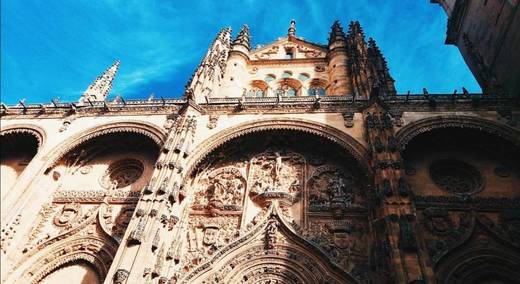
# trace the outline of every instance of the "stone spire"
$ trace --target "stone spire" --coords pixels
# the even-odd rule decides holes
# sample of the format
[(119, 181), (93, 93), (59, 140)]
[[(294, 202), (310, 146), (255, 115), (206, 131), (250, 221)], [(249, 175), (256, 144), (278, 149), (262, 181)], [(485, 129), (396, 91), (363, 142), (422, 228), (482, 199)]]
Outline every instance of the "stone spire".
[(87, 89), (82, 95), (79, 100), (80, 103), (85, 103), (90, 100), (91, 102), (98, 101), (104, 101), (108, 95), (112, 87), (112, 83), (115, 77), (119, 67), (120, 61), (116, 59), (115, 63), (99, 76), (96, 79)]
[(329, 46), (333, 44), (334, 42), (343, 41), (343, 42), (346, 41), (346, 37), (342, 27), (340, 23), (337, 19), (333, 24), (331, 28), (331, 31), (329, 37)]
[(216, 92), (223, 77), (224, 71), (226, 67), (228, 56), (231, 46), (231, 28), (225, 28), (220, 30), (210, 46), (205, 56), (196, 69), (193, 75), (186, 85), (185, 96), (189, 97), (193, 96), (197, 102), (203, 102), (205, 97)]
[(245, 46), (249, 51), (250, 49), (250, 38), (249, 27), (246, 25), (244, 25), (234, 41), (233, 40), (233, 45), (241, 45)]
[(368, 59), (370, 63), (371, 67), (371, 71), (373, 80), (372, 84), (376, 84), (381, 90), (383, 95), (395, 95), (396, 93), (394, 81), (389, 72), (386, 60), (383, 55), (373, 38), (369, 38), (367, 51), (368, 55)]
[(371, 61), (376, 69), (376, 70), (380, 71), (384, 71), (388, 70), (387, 65), (387, 63), (381, 52), (374, 39), (369, 37), (368, 42), (368, 56)]
[(288, 37), (295, 37), (296, 35), (296, 26), (295, 28), (296, 23), (295, 20), (291, 20), (289, 29), (288, 30)]

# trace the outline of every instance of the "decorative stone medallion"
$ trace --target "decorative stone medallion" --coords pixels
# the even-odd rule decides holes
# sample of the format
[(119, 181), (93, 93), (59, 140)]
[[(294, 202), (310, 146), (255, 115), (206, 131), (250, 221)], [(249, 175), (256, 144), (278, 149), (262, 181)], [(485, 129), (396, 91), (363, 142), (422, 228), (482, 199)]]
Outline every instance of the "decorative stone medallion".
[(438, 187), (448, 192), (459, 195), (464, 195), (473, 194), (483, 190), (484, 184), (483, 177), (477, 169), (466, 163), (457, 160), (443, 159), (433, 163), (430, 168), (430, 177)]

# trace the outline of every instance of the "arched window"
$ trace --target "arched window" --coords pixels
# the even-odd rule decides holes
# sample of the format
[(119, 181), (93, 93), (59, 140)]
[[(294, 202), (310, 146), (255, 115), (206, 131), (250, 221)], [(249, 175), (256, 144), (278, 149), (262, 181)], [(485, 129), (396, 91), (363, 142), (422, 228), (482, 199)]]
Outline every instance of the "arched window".
[(289, 78), (285, 78), (287, 79), (283, 79), (279, 82), (278, 87), (274, 93), (278, 96), (288, 97), (292, 97), (300, 95), (299, 92), (301, 88), (301, 83), (297, 80)]
[(311, 88), (308, 89), (308, 95), (311, 96), (325, 96), (326, 93), (325, 88), (317, 86), (313, 87), (312, 85)]
[(309, 74), (305, 73), (301, 73), (298, 75), (298, 79), (303, 82), (309, 79), (310, 78)]
[(291, 75), (293, 75), (291, 71), (284, 71), (281, 77), (282, 78), (289, 78), (293, 76)]
[(262, 97), (266, 96), (267, 90), (268, 87), (266, 82), (259, 80), (255, 80), (251, 82), (250, 87), (246, 94), (246, 96), (251, 97)]
[(276, 79), (276, 76), (272, 74), (268, 74), (268, 76), (267, 74), (264, 80), (266, 81), (264, 82), (270, 82)]
[(310, 83), (307, 93), (310, 96), (325, 96), (326, 94), (326, 81), (319, 79), (313, 79)]

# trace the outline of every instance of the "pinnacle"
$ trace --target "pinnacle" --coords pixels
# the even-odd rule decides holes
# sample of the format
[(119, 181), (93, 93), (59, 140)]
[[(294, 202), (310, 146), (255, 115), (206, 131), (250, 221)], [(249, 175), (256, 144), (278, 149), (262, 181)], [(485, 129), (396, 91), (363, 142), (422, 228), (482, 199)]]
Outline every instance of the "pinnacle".
[(380, 50), (376, 43), (376, 41), (372, 38), (370, 37), (368, 40), (368, 51), (374, 55), (380, 56), (382, 55)]
[(344, 33), (340, 23), (338, 20), (336, 20), (331, 27), (331, 31), (329, 35), (329, 45), (333, 42), (343, 40), (345, 40), (345, 33)]
[(354, 36), (358, 34), (360, 34), (363, 38), (364, 36), (363, 30), (362, 28), (359, 22), (360, 21), (351, 21), (349, 24), (349, 28), (348, 35), (350, 36)]
[(249, 49), (250, 49), (250, 40), (249, 27), (246, 25), (244, 25), (234, 41), (233, 40), (233, 44), (239, 44), (243, 45)]
[(288, 30), (288, 37), (295, 37), (296, 35), (296, 25), (295, 27), (296, 23), (295, 20), (291, 20), (289, 29)]

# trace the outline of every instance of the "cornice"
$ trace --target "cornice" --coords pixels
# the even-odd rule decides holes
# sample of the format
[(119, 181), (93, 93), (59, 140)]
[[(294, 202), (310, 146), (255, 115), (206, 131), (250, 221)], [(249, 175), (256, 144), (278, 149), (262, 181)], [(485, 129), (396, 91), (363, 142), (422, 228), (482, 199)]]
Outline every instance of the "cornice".
[[(189, 105), (201, 112), (216, 113), (250, 114), (255, 113), (307, 113), (311, 112), (326, 113), (358, 112), (369, 106), (373, 101), (366, 99), (355, 98), (351, 95), (316, 97), (310, 96), (288, 97), (262, 97), (208, 98), (207, 102), (196, 104), (190, 101)], [(186, 99), (169, 99), (159, 100), (129, 100), (124, 103), (118, 102), (96, 102), (91, 105), (85, 105), (77, 106), (72, 103), (62, 103), (55, 106), (51, 104), (27, 104), (23, 106), (4, 106), (0, 114), (0, 119), (30, 119), (63, 118), (73, 114), (78, 117), (101, 116), (161, 115), (166, 115), (180, 112), (188, 103)], [(481, 111), (520, 110), (520, 99), (511, 97), (501, 97), (478, 94), (470, 94), (462, 96), (454, 96), (450, 94), (430, 94), (426, 96), (419, 94), (399, 95), (379, 99), (379, 103), (391, 111), (408, 112), (441, 112), (464, 111), (472, 112)]]

